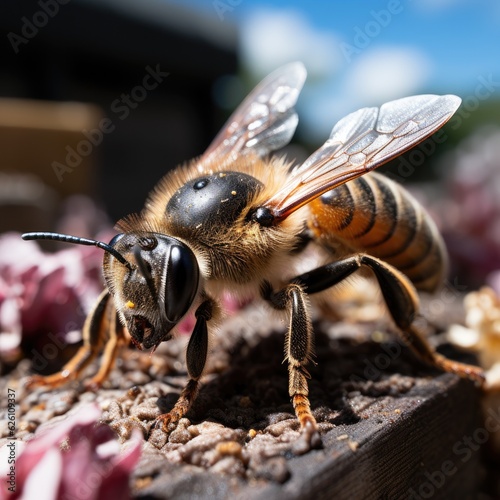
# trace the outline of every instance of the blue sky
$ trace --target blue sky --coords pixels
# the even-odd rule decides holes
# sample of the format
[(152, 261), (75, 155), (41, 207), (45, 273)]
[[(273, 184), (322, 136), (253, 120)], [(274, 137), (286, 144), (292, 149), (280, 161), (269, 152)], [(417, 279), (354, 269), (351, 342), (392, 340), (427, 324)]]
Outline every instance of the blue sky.
[(490, 97), (498, 97), (500, 93), (500, 3), (496, 0), (393, 0), (335, 1), (273, 0), (173, 0), (200, 10), (224, 23), (229, 22), (237, 25), (240, 33), (240, 54), (243, 67), (257, 78), (289, 60), (300, 59), (305, 63), (309, 73), (308, 83), (302, 95), (305, 119), (315, 133), (347, 113), (365, 105), (378, 105), (387, 100), (417, 93), (455, 93), (463, 98), (474, 95), (478, 83), (485, 80), (499, 83), (490, 85)]

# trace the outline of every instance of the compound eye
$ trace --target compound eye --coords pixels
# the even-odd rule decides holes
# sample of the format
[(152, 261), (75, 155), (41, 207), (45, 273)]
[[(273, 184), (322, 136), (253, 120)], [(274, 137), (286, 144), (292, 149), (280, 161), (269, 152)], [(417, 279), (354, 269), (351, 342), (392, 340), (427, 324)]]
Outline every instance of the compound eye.
[(199, 268), (195, 256), (187, 247), (179, 245), (172, 245), (170, 253), (168, 263), (165, 296), (165, 312), (169, 321), (176, 322), (180, 320), (189, 309), (196, 295), (198, 289), (199, 275)]

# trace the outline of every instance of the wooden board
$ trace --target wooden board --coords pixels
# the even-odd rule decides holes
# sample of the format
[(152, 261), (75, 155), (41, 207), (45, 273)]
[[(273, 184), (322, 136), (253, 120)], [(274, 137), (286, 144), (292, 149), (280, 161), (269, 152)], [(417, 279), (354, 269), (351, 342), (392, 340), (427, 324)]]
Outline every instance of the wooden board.
[[(320, 426), (322, 448), (304, 452), (293, 411), (287, 395), (287, 368), (283, 363), (283, 333), (281, 323), (258, 306), (251, 306), (224, 324), (218, 335), (212, 339), (212, 349), (203, 386), (194, 405), (160, 450), (145, 442), (142, 456), (130, 480), (134, 498), (217, 499), (321, 499), (478, 498), (484, 479), (480, 442), (483, 438), (478, 389), (472, 383), (429, 369), (418, 362), (408, 350), (382, 331), (380, 324), (316, 323), (316, 366), (311, 368), (310, 393), (311, 404)], [(54, 425), (65, 412), (78, 411), (79, 406), (95, 399), (105, 410), (102, 418), (126, 440), (133, 427), (142, 427), (146, 433), (159, 409), (169, 411), (187, 378), (182, 360), (187, 336), (163, 344), (152, 358), (146, 353), (124, 352), (107, 385), (97, 395), (86, 393), (80, 385), (44, 394), (35, 391), (24, 396), (19, 389), (20, 406), (19, 427), (30, 430), (18, 435), (19, 439), (31, 439), (33, 431)], [(140, 389), (127, 391), (136, 384)]]

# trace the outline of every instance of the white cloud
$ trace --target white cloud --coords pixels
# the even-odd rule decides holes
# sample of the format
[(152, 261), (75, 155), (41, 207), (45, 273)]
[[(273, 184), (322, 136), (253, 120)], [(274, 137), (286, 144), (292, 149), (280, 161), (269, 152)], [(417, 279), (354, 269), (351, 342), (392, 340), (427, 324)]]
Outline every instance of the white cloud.
[(419, 90), (428, 78), (430, 70), (430, 62), (420, 51), (411, 48), (393, 47), (387, 46), (367, 50), (356, 59), (346, 76), (344, 86), (346, 91), (356, 100), (379, 104), (385, 101), (411, 94)]
[[(298, 103), (299, 116), (302, 132), (310, 139), (316, 142), (320, 138), (326, 137), (337, 120), (361, 107), (378, 105), (390, 100), (420, 92), (429, 75), (431, 65), (425, 55), (415, 49), (392, 46), (371, 46), (366, 48), (348, 64), (341, 50), (341, 37), (332, 31), (317, 31), (300, 12), (292, 9), (281, 9), (261, 8), (250, 11), (241, 18), (240, 53), (244, 67), (257, 79), (267, 75), (286, 62), (301, 60), (308, 70), (308, 79)], [(444, 2), (461, 0), (439, 0)]]
[(295, 60), (304, 61), (310, 75), (319, 76), (329, 75), (337, 69), (342, 62), (342, 55), (340, 51), (340, 42), (332, 32), (321, 32), (314, 29), (300, 12), (290, 9), (258, 9), (248, 13), (242, 20), (241, 27), (241, 54), (244, 65), (251, 72), (260, 77), (271, 72), (283, 64)]
[(307, 88), (304, 94), (307, 98), (307, 102), (302, 101), (301, 116), (302, 123), (306, 125), (303, 129), (310, 140), (320, 135), (324, 137), (337, 121), (345, 115), (362, 107), (380, 105), (388, 101), (422, 92), (430, 72), (431, 64), (427, 58), (420, 52), (411, 48), (387, 46), (367, 49), (361, 54), (337, 77), (326, 80), (315, 86)]

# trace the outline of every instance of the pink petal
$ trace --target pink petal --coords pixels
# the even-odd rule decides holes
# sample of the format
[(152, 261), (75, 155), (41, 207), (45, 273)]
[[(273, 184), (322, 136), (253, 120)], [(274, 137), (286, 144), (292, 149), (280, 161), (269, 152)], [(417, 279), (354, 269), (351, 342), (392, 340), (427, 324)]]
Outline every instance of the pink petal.
[[(130, 495), (128, 482), (129, 476), (140, 456), (143, 440), (140, 431), (134, 433), (128, 447), (121, 452), (114, 433), (109, 427), (98, 422), (102, 411), (94, 404), (81, 407), (70, 417), (28, 442), (16, 462), (16, 474), (17, 492), (11, 497), (24, 500), (51, 500), (57, 498), (69, 498), (93, 500), (108, 498), (129, 499)], [(68, 449), (61, 450), (60, 446), (63, 441), (67, 442)]]
[(59, 450), (55, 448), (48, 449), (42, 459), (34, 465), (26, 479), (20, 498), (22, 500), (53, 500), (57, 498), (63, 469), (63, 458)]

